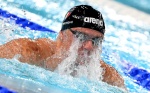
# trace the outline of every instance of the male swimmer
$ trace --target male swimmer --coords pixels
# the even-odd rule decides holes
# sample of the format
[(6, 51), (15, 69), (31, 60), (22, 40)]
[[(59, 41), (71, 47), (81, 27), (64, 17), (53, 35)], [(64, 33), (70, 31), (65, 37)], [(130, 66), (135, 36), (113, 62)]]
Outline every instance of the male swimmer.
[[(71, 75), (75, 76), (83, 74), (87, 74), (92, 76), (90, 77), (94, 77), (92, 73), (93, 72), (89, 73), (87, 71), (92, 71), (100, 75), (102, 80), (103, 81), (109, 84), (123, 88), (125, 88), (124, 81), (123, 79), (115, 69), (107, 64), (102, 60), (98, 58), (98, 64), (94, 58), (100, 57), (101, 51), (101, 47), (105, 32), (105, 25), (101, 12), (88, 5), (80, 5), (72, 8), (68, 11), (63, 21), (61, 30), (58, 35), (58, 36), (55, 42), (47, 38), (41, 38), (34, 40), (28, 38), (24, 38), (16, 39), (6, 43), (6, 44), (0, 46), (0, 57), (3, 58), (13, 58), (14, 56), (19, 54), (21, 56), (17, 59), (21, 62), (27, 63), (43, 67), (52, 71), (56, 71), (61, 72), (63, 69), (62, 73), (65, 73), (65, 71)], [(69, 61), (65, 62), (66, 61), (68, 57), (72, 58), (69, 63)], [(93, 63), (97, 64), (95, 69), (94, 67), (96, 65), (88, 65)], [(76, 51), (71, 52), (71, 48)], [(61, 66), (66, 66), (63, 68), (65, 69), (61, 68)], [(69, 57), (73, 55), (76, 57)], [(97, 68), (101, 69), (102, 70), (97, 70)], [(65, 68), (68, 65), (69, 68)], [(86, 67), (86, 71), (83, 70), (85, 70)]]

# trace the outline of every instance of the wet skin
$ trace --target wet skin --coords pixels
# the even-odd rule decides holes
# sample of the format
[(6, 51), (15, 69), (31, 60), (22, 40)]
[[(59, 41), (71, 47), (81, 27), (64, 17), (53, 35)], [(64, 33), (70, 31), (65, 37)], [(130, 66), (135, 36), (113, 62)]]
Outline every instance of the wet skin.
[[(73, 33), (68, 29), (65, 31), (60, 31), (56, 41), (53, 41), (47, 38), (41, 38), (34, 40), (29, 39), (27, 38), (23, 38), (17, 39), (10, 41), (3, 45), (0, 45), (0, 57), (3, 58), (13, 58), (14, 56), (19, 54), (18, 60), (21, 62), (28, 63), (34, 65), (40, 66), (42, 67), (53, 71), (57, 67), (59, 63), (61, 63), (63, 59), (67, 57), (66, 51), (68, 51), (71, 45), (75, 38)], [(124, 88), (125, 88), (124, 81), (123, 79), (115, 69), (107, 64), (101, 60), (100, 61), (101, 66), (104, 70), (103, 75), (103, 81), (108, 83), (109, 84)], [(105, 37), (101, 33), (95, 30), (89, 29), (87, 28), (78, 27), (74, 28), (71, 28), (72, 30), (77, 31), (84, 33), (89, 36), (89, 40), (84, 41), (81, 46), (78, 50), (78, 54), (82, 56), (84, 50), (88, 51), (90, 56), (90, 52), (94, 50), (98, 46), (94, 46), (90, 38), (99, 37)]]

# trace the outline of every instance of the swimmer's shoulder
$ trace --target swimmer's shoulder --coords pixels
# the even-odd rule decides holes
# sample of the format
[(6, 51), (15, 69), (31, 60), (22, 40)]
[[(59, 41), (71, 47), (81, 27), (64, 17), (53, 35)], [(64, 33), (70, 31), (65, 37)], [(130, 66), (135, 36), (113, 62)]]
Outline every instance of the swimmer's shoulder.
[(18, 39), (10, 41), (13, 43), (19, 44), (22, 48), (20, 49), (26, 50), (30, 50), (33, 54), (35, 52), (36, 55), (39, 55), (43, 58), (45, 58), (54, 54), (56, 46), (56, 45), (55, 41), (52, 40), (48, 38), (40, 38), (36, 39), (24, 38), (20, 38)]
[(52, 46), (52, 47), (56, 45), (56, 42), (48, 38), (39, 38), (34, 40), (39, 44), (42, 44), (50, 46)]
[(54, 53), (56, 49), (56, 42), (48, 38), (40, 38), (35, 40), (37, 44), (40, 48), (42, 48), (43, 51), (48, 52), (53, 52)]
[[(26, 43), (23, 47), (22, 49), (25, 50), (30, 50), (30, 52), (23, 51), (26, 52), (25, 55), (34, 55), (34, 57), (33, 58), (37, 60), (33, 60), (31, 61), (35, 62), (35, 64), (38, 62), (42, 62), (48, 58), (49, 57), (53, 55), (54, 53), (55, 55), (55, 49), (56, 51), (55, 47), (56, 49), (56, 45), (55, 41), (52, 40), (48, 38), (44, 38), (32, 39), (25, 38), (23, 39), (19, 39), (22, 41), (25, 43)], [(29, 56), (28, 58), (30, 58)]]
[(107, 64), (102, 60), (99, 62), (101, 63), (101, 67), (102, 67), (104, 71), (103, 74), (103, 81), (108, 83), (109, 84), (120, 87), (125, 89), (124, 80), (114, 67), (111, 66)]
[(16, 43), (22, 45), (28, 45), (26, 46), (30, 45), (34, 46), (37, 45), (35, 46), (47, 47), (51, 47), (49, 48), (55, 47), (56, 44), (55, 41), (52, 40), (48, 38), (40, 38), (36, 39), (24, 38), (18, 38), (20, 39), (15, 39), (7, 43)]

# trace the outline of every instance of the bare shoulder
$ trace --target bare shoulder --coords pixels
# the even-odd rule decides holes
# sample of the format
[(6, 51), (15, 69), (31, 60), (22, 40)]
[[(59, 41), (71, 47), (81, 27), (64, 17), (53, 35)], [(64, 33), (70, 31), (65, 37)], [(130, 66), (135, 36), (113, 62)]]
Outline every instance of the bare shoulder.
[(36, 39), (35, 41), (37, 44), (42, 50), (44, 53), (44, 51), (47, 52), (49, 51), (50, 52), (53, 54), (54, 54), (56, 49), (55, 50), (56, 46), (56, 42), (50, 39), (46, 38), (38, 38), (40, 39)]
[(18, 38), (20, 39), (15, 39), (10, 41), (5, 44), (0, 46), (0, 57), (3, 58), (13, 58), (16, 54), (20, 54), (22, 56), (18, 59), (22, 62), (27, 62), (33, 64), (40, 64), (36, 62), (41, 62), (54, 53), (55, 47), (55, 43), (51, 40), (46, 38), (42, 38), (34, 40), (27, 38)]
[(16, 54), (20, 54), (24, 55), (25, 52), (23, 51), (28, 51), (29, 50), (30, 52), (29, 46), (34, 46), (35, 45), (32, 41), (31, 39), (25, 38), (21, 38), (19, 39), (15, 39), (8, 42), (0, 46), (0, 52), (1, 50), (0, 55), (0, 57), (3, 58), (13, 58)]
[(110, 66), (103, 61), (101, 59), (100, 64), (101, 62), (101, 66), (104, 70), (103, 77), (103, 81), (108, 83), (109, 84), (120, 87), (125, 89), (124, 80), (121, 76), (117, 71), (116, 69), (111, 66)]
[(52, 40), (48, 38), (39, 38), (35, 40), (36, 42), (40, 44), (44, 44), (52, 46), (55, 46), (55, 41)]

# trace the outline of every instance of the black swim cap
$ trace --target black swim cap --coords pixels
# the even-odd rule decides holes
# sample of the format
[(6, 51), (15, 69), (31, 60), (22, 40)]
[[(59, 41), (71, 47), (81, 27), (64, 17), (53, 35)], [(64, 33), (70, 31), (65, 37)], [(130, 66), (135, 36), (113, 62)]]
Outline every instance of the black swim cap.
[(100, 33), (104, 34), (105, 32), (105, 24), (101, 13), (90, 6), (88, 5), (78, 5), (80, 6), (76, 6), (70, 9), (65, 16), (65, 18), (62, 24), (61, 32), (62, 31), (63, 31), (70, 28), (77, 27), (81, 27), (88, 28), (99, 31)]

